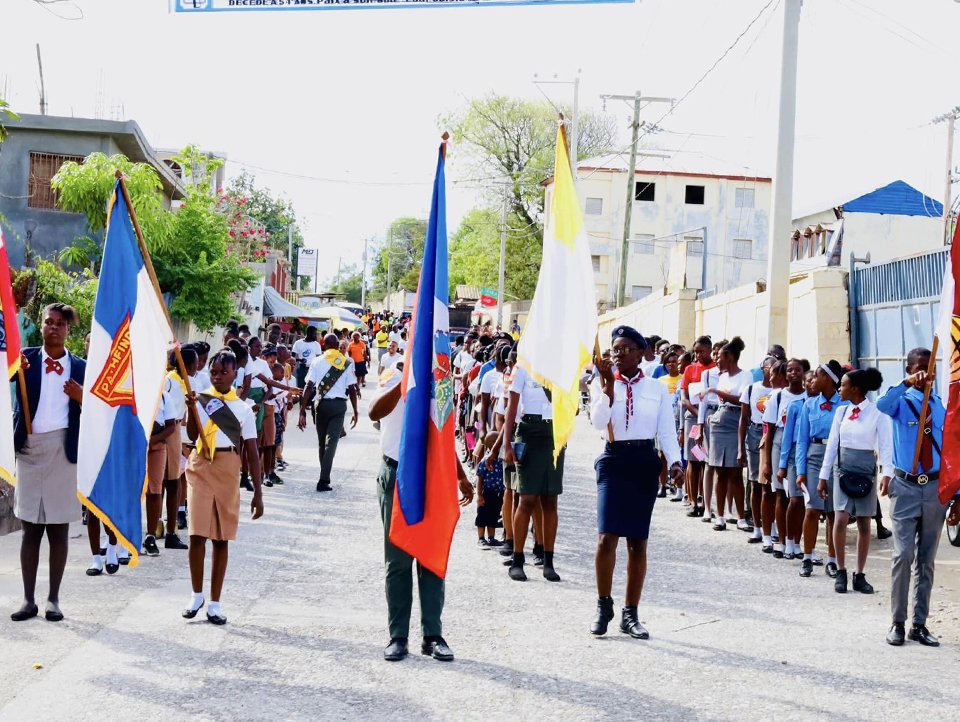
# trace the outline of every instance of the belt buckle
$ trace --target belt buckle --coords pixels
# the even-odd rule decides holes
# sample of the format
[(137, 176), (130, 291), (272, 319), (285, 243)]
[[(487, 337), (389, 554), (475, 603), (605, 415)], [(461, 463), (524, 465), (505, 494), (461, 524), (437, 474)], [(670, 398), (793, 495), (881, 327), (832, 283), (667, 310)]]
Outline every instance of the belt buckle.
[(921, 486), (925, 486), (930, 480), (928, 474), (924, 473), (917, 476), (916, 481), (917, 479), (917, 484)]

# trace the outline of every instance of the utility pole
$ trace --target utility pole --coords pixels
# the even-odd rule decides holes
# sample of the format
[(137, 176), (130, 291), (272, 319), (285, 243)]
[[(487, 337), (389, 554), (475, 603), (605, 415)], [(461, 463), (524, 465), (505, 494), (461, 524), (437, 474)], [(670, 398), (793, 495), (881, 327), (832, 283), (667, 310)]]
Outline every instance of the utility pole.
[(46, 115), (47, 104), (46, 100), (44, 79), (42, 65), (40, 46), (37, 42), (36, 47), (40, 84), (40, 115)]
[(390, 312), (392, 289), (392, 247), (393, 229), (392, 225), (388, 229), (387, 263), (387, 296), (385, 301), (386, 311)]
[(790, 266), (790, 245), (788, 241), (792, 219), (792, 205), (794, 165), (797, 66), (800, 16), (802, 0), (783, 0), (783, 34), (776, 162), (773, 183), (773, 205), (769, 229), (767, 286), (768, 304), (767, 337), (762, 345), (788, 342), (788, 321)]
[(296, 272), (293, 261), (293, 226), (292, 223), (288, 225), (288, 263), (290, 267), (293, 281), (293, 287), (292, 289), (295, 293), (298, 289)]
[[(535, 85), (554, 84), (573, 85), (573, 105), (572, 120), (570, 125), (568, 137), (569, 145), (569, 157), (575, 184), (577, 180), (578, 142), (579, 116), (579, 90), (582, 70), (578, 69), (577, 74), (572, 81), (558, 80), (554, 74), (554, 80), (539, 80), (535, 73), (533, 82)], [(545, 97), (553, 104), (549, 97), (544, 93)], [(559, 112), (559, 108), (554, 104), (554, 108)]]
[(944, 245), (949, 244), (951, 240), (950, 227), (950, 212), (952, 205), (953, 159), (953, 146), (955, 123), (960, 116), (960, 104), (948, 112), (934, 118), (932, 122), (936, 124), (947, 122), (947, 142), (945, 172), (945, 187), (943, 199), (944, 239)]
[(500, 251), (498, 278), (497, 321), (498, 327), (503, 328), (503, 309), (505, 290), (505, 259), (506, 251), (507, 229), (508, 195), (509, 191), (508, 187), (505, 183), (503, 194), (501, 218)]
[(364, 239), (364, 248), (362, 260), (361, 289), (361, 305), (365, 312), (366, 310), (366, 279), (368, 256), (367, 258), (368, 239)]
[(671, 98), (653, 97), (643, 97), (638, 89), (633, 96), (619, 95), (601, 95), (604, 102), (612, 99), (616, 100), (633, 101), (633, 116), (631, 124), (631, 140), (629, 160), (626, 176), (627, 180), (627, 187), (624, 217), (624, 225), (619, 263), (618, 282), (616, 300), (617, 307), (622, 307), (625, 302), (625, 292), (629, 258), (629, 247), (632, 216), (632, 209), (635, 198), (635, 181), (639, 136), (641, 127), (640, 117), (641, 103), (650, 103), (657, 102), (674, 104), (675, 100)]

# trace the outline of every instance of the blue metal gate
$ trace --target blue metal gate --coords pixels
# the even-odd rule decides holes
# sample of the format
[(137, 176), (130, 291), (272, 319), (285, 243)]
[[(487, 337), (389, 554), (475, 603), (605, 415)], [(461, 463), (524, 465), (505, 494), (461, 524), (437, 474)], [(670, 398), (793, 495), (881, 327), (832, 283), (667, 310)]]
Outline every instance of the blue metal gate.
[(903, 376), (906, 356), (911, 349), (918, 347), (931, 348), (936, 327), (945, 266), (949, 259), (949, 249), (945, 248), (924, 254), (856, 269), (850, 277), (851, 341), (855, 366), (860, 367), (875, 366), (884, 374), (884, 387), (898, 382)]

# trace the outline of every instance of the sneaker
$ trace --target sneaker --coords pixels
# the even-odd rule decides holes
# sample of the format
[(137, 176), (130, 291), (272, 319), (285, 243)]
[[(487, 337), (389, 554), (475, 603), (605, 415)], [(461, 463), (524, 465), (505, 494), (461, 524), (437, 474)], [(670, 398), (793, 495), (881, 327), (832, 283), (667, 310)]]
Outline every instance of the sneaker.
[(482, 549), (486, 550), (490, 548), (490, 546), (485, 537), (479, 537), (478, 539), (477, 546)]
[(494, 537), (489, 537), (487, 541), (488, 546), (492, 548), (499, 548), (504, 546), (504, 542)]
[(804, 559), (799, 574), (802, 577), (811, 577), (813, 569), (813, 564), (811, 559)]
[(181, 540), (177, 534), (173, 533), (169, 533), (165, 535), (164, 549), (181, 549), (183, 550), (188, 549), (188, 545)]
[(276, 485), (283, 485), (283, 481), (275, 472), (271, 472), (267, 477), (269, 481)]
[(248, 491), (253, 491), (253, 486), (249, 478), (249, 474), (241, 474), (240, 479), (240, 488), (244, 489)]
[(657, 498), (666, 498), (667, 494), (667, 491), (665, 487), (660, 487), (659, 491), (657, 493)]
[(275, 463), (277, 469), (281, 471), (285, 471), (287, 468), (287, 463), (281, 459), (277, 459)]
[(677, 489), (675, 494), (670, 500), (670, 502), (679, 502), (684, 500), (685, 496), (681, 489)]
[(148, 556), (158, 556), (160, 552), (155, 539), (154, 535), (148, 535), (144, 540), (142, 547), (142, 552)]

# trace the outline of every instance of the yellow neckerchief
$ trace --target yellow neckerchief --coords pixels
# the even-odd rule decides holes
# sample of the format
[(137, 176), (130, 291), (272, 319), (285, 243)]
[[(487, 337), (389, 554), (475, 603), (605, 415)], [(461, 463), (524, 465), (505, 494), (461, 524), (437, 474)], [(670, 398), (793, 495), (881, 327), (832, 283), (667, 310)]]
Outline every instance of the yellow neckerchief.
[(338, 349), (328, 349), (323, 354), (323, 358), (333, 367), (340, 371), (342, 371), (346, 365), (347, 361), (346, 357)]
[(178, 370), (176, 369), (169, 371), (166, 378), (175, 381), (179, 383), (184, 393), (188, 392), (187, 391), (186, 384), (179, 374)]
[[(208, 415), (208, 419), (197, 441), (198, 452), (205, 453), (211, 461), (214, 459), (216, 448), (216, 435), (219, 428), (213, 420)], [(225, 394), (222, 394), (212, 386), (202, 393), (216, 398), (226, 402), (239, 400), (236, 390), (232, 388)]]

